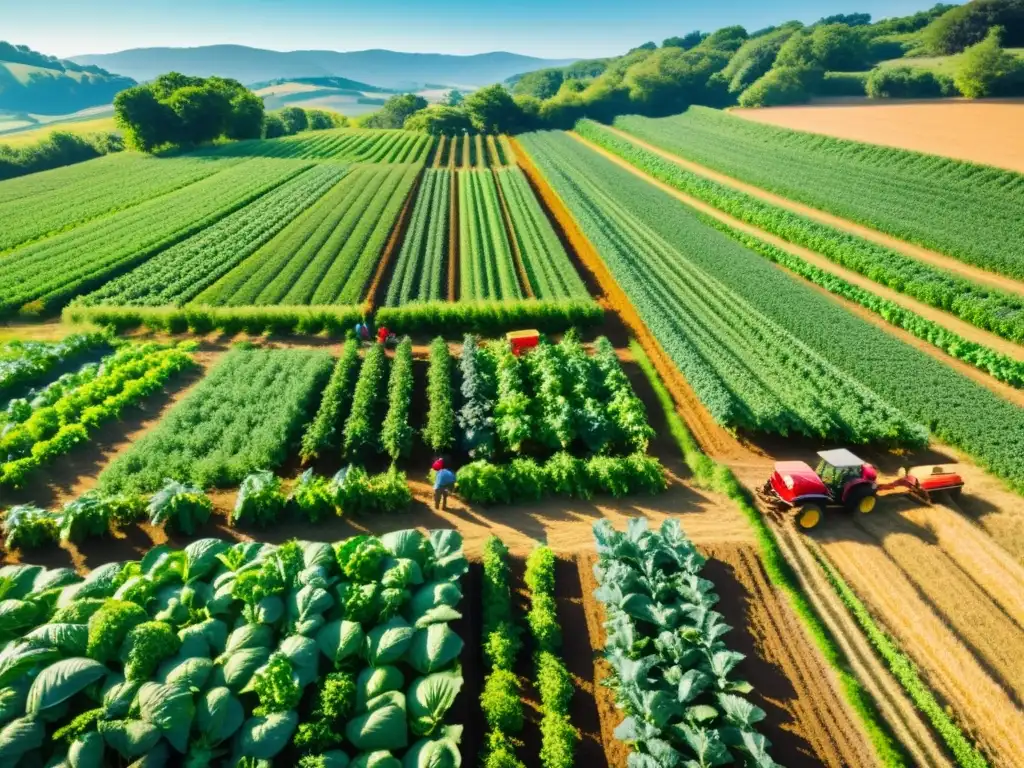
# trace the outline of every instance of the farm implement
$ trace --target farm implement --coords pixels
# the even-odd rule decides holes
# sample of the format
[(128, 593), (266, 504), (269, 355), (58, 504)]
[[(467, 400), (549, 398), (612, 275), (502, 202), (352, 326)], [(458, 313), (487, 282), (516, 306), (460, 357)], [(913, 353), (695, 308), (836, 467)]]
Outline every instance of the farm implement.
[(772, 475), (757, 492), (757, 497), (770, 511), (791, 514), (800, 528), (809, 529), (817, 527), (827, 507), (840, 507), (850, 512), (868, 513), (874, 510), (879, 491), (904, 490), (928, 505), (933, 503), (933, 496), (943, 491), (957, 496), (963, 487), (963, 480), (954, 467), (935, 465), (919, 466), (900, 470), (897, 479), (887, 483), (879, 483), (877, 469), (844, 448), (818, 452), (819, 462), (816, 469), (802, 461), (781, 461), (776, 463)]

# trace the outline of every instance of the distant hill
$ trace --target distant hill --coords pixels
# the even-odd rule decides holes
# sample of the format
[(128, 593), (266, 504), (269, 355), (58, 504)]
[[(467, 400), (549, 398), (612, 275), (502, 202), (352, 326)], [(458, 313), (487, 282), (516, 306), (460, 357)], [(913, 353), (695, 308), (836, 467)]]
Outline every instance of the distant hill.
[(353, 117), (377, 110), (394, 91), (343, 78), (333, 77), (313, 78), (279, 79), (264, 83), (255, 83), (249, 86), (263, 101), (269, 111), (293, 106), (308, 109), (322, 109), (336, 112)]
[(97, 66), (84, 65), (39, 53), (26, 47), (0, 41), (0, 110), (45, 115), (62, 115), (97, 106), (110, 103), (118, 92), (134, 85), (134, 80), (110, 72)]
[(502, 81), (515, 74), (568, 64), (573, 60), (547, 60), (505, 52), (497, 52), (465, 56), (407, 53), (379, 50), (345, 52), (327, 51), (303, 51), (281, 52), (234, 45), (218, 45), (192, 48), (147, 48), (127, 50), (118, 53), (74, 56), (71, 60), (84, 65), (95, 65), (122, 73), (141, 81), (149, 80), (170, 70), (198, 76), (218, 75), (236, 79), (247, 85), (281, 79), (293, 81), (298, 78), (341, 77), (390, 89), (416, 89), (428, 83), (450, 86), (480, 86)]
[(292, 83), (317, 88), (331, 89), (363, 93), (383, 93), (387, 94), (394, 93), (394, 90), (368, 84), (342, 77), (305, 77), (301, 78), (280, 78), (268, 81), (248, 84), (250, 89), (256, 91)]

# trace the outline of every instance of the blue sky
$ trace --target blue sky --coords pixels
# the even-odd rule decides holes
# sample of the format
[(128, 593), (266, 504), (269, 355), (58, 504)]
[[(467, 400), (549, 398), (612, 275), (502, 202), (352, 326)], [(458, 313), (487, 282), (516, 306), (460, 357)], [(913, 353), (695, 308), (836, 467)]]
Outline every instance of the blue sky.
[(433, 2), (406, 0), (137, 0), (0, 0), (0, 38), (58, 56), (111, 52), (135, 47), (184, 46), (231, 43), (278, 50), (315, 49), (350, 50), (385, 48), (402, 51), (465, 54), (502, 50), (553, 58), (594, 57), (619, 53), (647, 40), (658, 40), (695, 29), (711, 30), (730, 24), (742, 24), (750, 30), (795, 18), (808, 23), (833, 13), (870, 12), (875, 19), (912, 13), (934, 4), (934, 0), (685, 0), (500, 0), (490, 3), (473, 0), (444, 0)]

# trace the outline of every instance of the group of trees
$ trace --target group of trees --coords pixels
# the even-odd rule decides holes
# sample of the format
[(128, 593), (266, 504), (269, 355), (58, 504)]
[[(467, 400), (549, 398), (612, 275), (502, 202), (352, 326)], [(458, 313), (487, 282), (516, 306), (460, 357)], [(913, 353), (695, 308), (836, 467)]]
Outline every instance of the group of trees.
[(200, 78), (170, 72), (149, 83), (133, 87), (118, 94), (114, 101), (116, 122), (124, 133), (126, 143), (131, 148), (146, 152), (167, 148), (188, 148), (219, 139), (242, 139), (275, 138), (309, 130), (321, 130), (344, 126), (348, 123), (343, 116), (328, 111), (290, 107), (273, 112), (265, 112), (262, 99), (237, 81), (218, 77)]
[(166, 147), (189, 147), (220, 138), (239, 139), (260, 138), (263, 133), (264, 107), (262, 99), (234, 80), (218, 77), (200, 78), (170, 72), (147, 84), (135, 86), (119, 93), (114, 101), (116, 122), (123, 132), (128, 146), (141, 151), (149, 152)]

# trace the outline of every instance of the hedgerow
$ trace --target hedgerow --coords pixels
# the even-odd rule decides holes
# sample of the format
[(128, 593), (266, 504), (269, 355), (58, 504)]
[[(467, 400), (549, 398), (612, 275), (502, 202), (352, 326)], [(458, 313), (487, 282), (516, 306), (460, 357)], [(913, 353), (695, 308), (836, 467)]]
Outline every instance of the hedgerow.
[(511, 329), (527, 327), (548, 333), (560, 332), (573, 327), (584, 328), (595, 326), (604, 319), (604, 311), (597, 303), (589, 299), (549, 300), (526, 299), (519, 301), (457, 301), (416, 302), (400, 307), (381, 307), (375, 315), (376, 325), (386, 327), (397, 333), (442, 335), (446, 338), (455, 338), (467, 332), (491, 337), (503, 334)]
[(412, 342), (407, 336), (397, 347), (392, 364), (388, 388), (388, 407), (381, 429), (381, 446), (384, 453), (394, 461), (408, 455), (412, 446), (413, 430), (409, 423), (411, 399), (413, 386), (412, 357)]
[(388, 363), (384, 345), (378, 343), (373, 345), (365, 355), (356, 383), (350, 412), (344, 426), (342, 448), (343, 455), (352, 458), (369, 453), (374, 454), (378, 453), (381, 422), (381, 411), (385, 398), (386, 390), (384, 383), (386, 379)]
[(326, 387), (315, 418), (310, 424), (303, 435), (300, 456), (303, 464), (323, 455), (340, 452), (341, 444), (341, 431), (348, 416), (359, 367), (359, 342), (351, 338), (344, 346)]
[(453, 403), (453, 362), (446, 341), (439, 337), (432, 341), (429, 351), (428, 386), (428, 409), (425, 428), (421, 432), (424, 441), (431, 450), (438, 453), (450, 450), (455, 446), (455, 415)]

